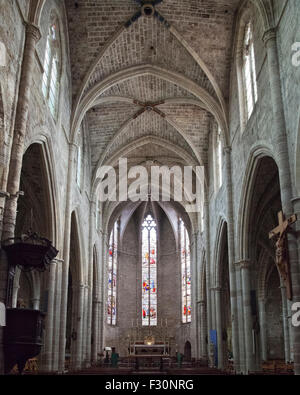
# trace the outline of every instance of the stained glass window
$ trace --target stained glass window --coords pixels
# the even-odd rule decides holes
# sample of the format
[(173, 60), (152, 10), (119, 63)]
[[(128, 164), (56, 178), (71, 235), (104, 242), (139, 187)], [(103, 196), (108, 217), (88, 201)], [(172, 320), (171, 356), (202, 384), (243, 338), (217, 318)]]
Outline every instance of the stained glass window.
[(149, 214), (145, 219), (142, 226), (142, 326), (153, 326), (157, 325), (157, 238), (156, 223), (152, 216)]
[(116, 325), (116, 321), (117, 309), (116, 305), (117, 289), (117, 281), (118, 259), (118, 223), (116, 222), (112, 230), (109, 243), (108, 272), (108, 290), (107, 313), (107, 323), (110, 325)]
[(258, 98), (256, 77), (256, 73), (255, 60), (253, 39), (252, 26), (249, 22), (246, 27), (245, 33), (243, 53), (243, 67), (244, 81), (245, 97), (246, 105), (247, 119), (249, 119), (253, 111), (255, 103), (256, 103)]
[(180, 228), (180, 237), (181, 259), (181, 265), (182, 287), (182, 319), (183, 323), (187, 323), (191, 322), (191, 270), (190, 245), (189, 236), (186, 228), (182, 219), (180, 219), (179, 230)]

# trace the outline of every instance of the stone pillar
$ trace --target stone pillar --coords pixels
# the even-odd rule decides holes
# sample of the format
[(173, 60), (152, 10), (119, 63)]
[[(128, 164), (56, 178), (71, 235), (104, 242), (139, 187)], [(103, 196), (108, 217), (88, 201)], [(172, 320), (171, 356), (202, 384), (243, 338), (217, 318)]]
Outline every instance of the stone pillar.
[(214, 287), (216, 306), (216, 327), (217, 333), (218, 353), (218, 368), (222, 370), (224, 369), (224, 350), (223, 346), (222, 329), (222, 322), (221, 293), (221, 287), (216, 287), (215, 289)]
[(207, 327), (205, 305), (205, 301), (202, 300), (198, 302), (199, 309), (200, 329), (200, 358), (206, 359), (208, 355), (207, 352), (207, 346), (206, 342), (207, 336)]
[(198, 335), (199, 327), (198, 323), (199, 319), (197, 309), (196, 310), (197, 302), (197, 289), (199, 285), (197, 281), (198, 276), (197, 267), (197, 233), (192, 234), (192, 243), (191, 247), (192, 251), (191, 272), (192, 284), (192, 292), (191, 309), (192, 313), (191, 334), (191, 338), (194, 339), (194, 344), (192, 344), (192, 349), (193, 357), (197, 359), (200, 357), (197, 352), (198, 348)]
[(231, 306), (232, 322), (232, 342), (233, 352), (234, 366), (236, 371), (240, 371), (240, 357), (239, 353), (238, 330), (239, 329), (238, 324), (237, 297), (237, 293), (236, 274), (234, 264), (234, 234), (233, 211), (232, 181), (231, 156), (231, 147), (224, 147), (225, 159), (225, 167), (226, 169), (225, 174), (226, 178), (227, 200), (227, 215), (228, 237), (228, 259), (229, 271), (230, 293)]
[(84, 303), (85, 287), (84, 285), (80, 285), (78, 295), (78, 305), (77, 320), (78, 324), (77, 328), (77, 342), (76, 355), (75, 370), (80, 369), (82, 368), (83, 356), (83, 352), (84, 330)]
[(284, 341), (285, 357), (285, 361), (288, 362), (290, 361), (290, 340), (288, 322), (288, 310), (286, 294), (286, 287), (281, 285), (280, 287), (282, 299), (282, 315), (283, 323)]
[(32, 298), (31, 300), (32, 310), (39, 310), (40, 308), (40, 298)]
[(76, 148), (77, 148), (75, 144), (70, 144), (69, 149), (69, 156), (68, 173), (67, 188), (66, 205), (65, 216), (64, 239), (64, 264), (62, 268), (61, 300), (60, 330), (59, 360), (59, 372), (64, 372), (65, 363), (66, 331), (67, 310), (68, 294), (69, 265), (70, 247), (71, 214), (72, 191), (72, 187), (74, 167), (74, 163)]
[(105, 291), (106, 288), (104, 283), (106, 280), (105, 272), (106, 274), (106, 267), (107, 261), (106, 263), (105, 244), (105, 240), (107, 236), (102, 230), (100, 236), (100, 251), (99, 255), (101, 260), (99, 263), (100, 271), (99, 269), (100, 274), (99, 281), (100, 286), (99, 289), (100, 307), (99, 316), (99, 341), (98, 350), (103, 351), (105, 339), (104, 336), (104, 331), (106, 312), (107, 307), (105, 303), (106, 298)]
[(15, 236), (14, 235), (17, 211), (17, 202), (19, 194), (20, 182), (21, 173), (27, 122), (28, 118), (29, 103), (31, 91), (33, 72), (35, 60), (35, 51), (37, 42), (40, 40), (41, 36), (40, 30), (37, 26), (28, 23), (26, 26), (26, 34), (20, 82), (18, 99), (16, 113), (15, 124), (8, 178), (7, 191), (10, 195), (6, 202), (4, 213), (3, 226), (3, 231), (2, 240)]
[(44, 362), (43, 371), (50, 372), (52, 368), (53, 348), (53, 330), (54, 310), (55, 288), (57, 260), (54, 259), (50, 264), (50, 269), (48, 281), (48, 301), (45, 331), (44, 359), (43, 357)]
[(239, 353), (239, 372), (246, 373), (246, 365), (245, 344), (245, 340), (244, 319), (244, 315), (243, 311), (244, 309), (243, 302), (242, 285), (242, 281), (241, 268), (238, 262), (235, 266), (236, 274), (236, 292), (237, 308), (238, 330)]
[(92, 329), (93, 335), (92, 354), (92, 363), (94, 364), (97, 362), (99, 349), (98, 350), (99, 342), (99, 310), (101, 305), (99, 300), (96, 298), (93, 302), (93, 323), (92, 321), (93, 331)]
[[(271, 96), (273, 115), (273, 122), (274, 146), (276, 153), (276, 159), (278, 164), (281, 192), (282, 207), (286, 216), (290, 216), (293, 212), (295, 206), (292, 200), (292, 186), (286, 130), (285, 118), (281, 84), (280, 72), (276, 33), (275, 29), (270, 29), (264, 33), (263, 41), (266, 47), (268, 63), (270, 84)], [(300, 243), (295, 234), (289, 232), (288, 237), (288, 243), (290, 267), (293, 292), (293, 302), (300, 302), (300, 272), (298, 258), (300, 251)], [(292, 337), (291, 345), (293, 349), (294, 357), (294, 369), (296, 375), (300, 375), (300, 331), (296, 328), (292, 327)]]
[(245, 357), (246, 372), (253, 372), (255, 369), (255, 362), (253, 346), (253, 323), (251, 307), (251, 286), (250, 273), (251, 263), (248, 261), (243, 261), (239, 263), (241, 270), (242, 283), (243, 307), (244, 326), (245, 336)]
[(12, 308), (17, 308), (18, 292), (19, 294), (20, 285), (20, 281), (21, 271), (18, 267), (15, 272), (13, 287), (12, 298)]
[(266, 362), (268, 357), (267, 352), (267, 329), (266, 316), (265, 299), (259, 299), (258, 301), (259, 313), (260, 333), (260, 340), (261, 356), (261, 360)]
[(206, 296), (207, 302), (206, 306), (207, 322), (207, 355), (209, 355), (210, 337), (210, 331), (212, 328), (212, 322), (211, 299), (211, 294), (210, 287), (211, 289), (210, 278), (210, 252), (211, 254), (210, 247), (210, 223), (209, 208), (209, 204), (208, 187), (205, 188), (204, 202), (205, 224), (205, 239), (206, 257), (205, 255), (206, 263), (206, 267), (205, 271), (206, 279), (205, 278), (206, 284), (206, 291), (207, 295)]
[(62, 271), (63, 261), (59, 260), (56, 266), (55, 300), (54, 303), (54, 314), (53, 337), (53, 356), (52, 371), (56, 373), (59, 369), (59, 351), (60, 329), (60, 323), (61, 301), (61, 289)]
[(83, 320), (82, 327), (83, 325), (82, 332), (83, 336), (82, 347), (82, 367), (84, 363), (84, 367), (89, 367), (89, 362), (87, 358), (88, 346), (88, 341), (90, 344), (90, 336), (88, 332), (89, 320), (90, 319), (89, 314), (88, 296), (89, 292), (89, 287), (87, 284), (85, 287), (84, 285), (83, 302)]
[[(39, 28), (31, 24), (26, 24), (26, 34), (22, 65), (18, 98), (16, 113), (14, 133), (11, 152), (7, 188), (5, 207), (3, 214), (3, 221), (2, 240), (14, 237), (17, 209), (17, 202), (19, 194), (21, 173), (27, 122), (28, 116), (28, 109), (32, 83), (32, 78), (35, 59), (35, 51), (36, 45), (41, 36)], [(6, 303), (8, 264), (6, 258), (1, 253), (0, 276), (0, 302)], [(0, 375), (4, 370), (3, 347), (2, 345), (3, 337), (3, 328), (0, 328)]]
[[(300, 284), (300, 278), (299, 276), (300, 266), (299, 260), (300, 254), (300, 197), (299, 196), (295, 197), (291, 200), (293, 208), (293, 212), (297, 215), (298, 220), (294, 226), (295, 232), (289, 235), (290, 238), (295, 236), (296, 240), (295, 244), (297, 249), (297, 262), (294, 258), (293, 262), (291, 259), (290, 246), (289, 249), (289, 253), (293, 291), (293, 301), (287, 301), (288, 307), (288, 311), (290, 335), (290, 348), (291, 356), (290, 360), (294, 360), (295, 369), (295, 373), (300, 376), (300, 330), (292, 325), (292, 312), (291, 310), (293, 303), (300, 301), (300, 297), (299, 296), (300, 292), (299, 288)], [(299, 269), (296, 273), (296, 266)]]
[(215, 330), (217, 329), (216, 316), (217, 315), (216, 308), (216, 296), (214, 290), (216, 289), (213, 287), (210, 288), (211, 307), (211, 329)]

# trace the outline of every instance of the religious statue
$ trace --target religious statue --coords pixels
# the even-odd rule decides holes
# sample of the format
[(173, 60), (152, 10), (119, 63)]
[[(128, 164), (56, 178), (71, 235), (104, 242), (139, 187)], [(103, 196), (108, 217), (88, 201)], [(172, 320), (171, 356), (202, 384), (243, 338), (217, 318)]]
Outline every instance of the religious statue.
[(283, 213), (281, 210), (278, 214), (279, 225), (269, 233), (269, 238), (272, 239), (277, 237), (276, 246), (276, 251), (275, 260), (279, 273), (286, 288), (287, 295), (287, 299), (292, 300), (292, 287), (290, 275), (289, 260), (288, 255), (287, 234), (289, 231), (289, 226), (297, 221), (297, 217), (298, 216), (294, 215), (285, 221)]
[(113, 368), (117, 368), (118, 366), (119, 356), (118, 352), (117, 354), (114, 348), (112, 349), (111, 360), (111, 365)]

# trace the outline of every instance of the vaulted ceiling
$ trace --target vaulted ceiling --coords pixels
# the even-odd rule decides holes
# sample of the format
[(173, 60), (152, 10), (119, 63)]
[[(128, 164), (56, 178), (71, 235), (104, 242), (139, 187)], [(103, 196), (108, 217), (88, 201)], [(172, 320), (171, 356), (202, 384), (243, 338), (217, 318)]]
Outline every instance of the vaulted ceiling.
[[(93, 169), (119, 155), (127, 147), (132, 147), (127, 153), (131, 160), (141, 164), (143, 158), (156, 160), (160, 163), (190, 161), (206, 165), (208, 158), (208, 136), (212, 119), (216, 118), (219, 123), (223, 120), (226, 127), (234, 19), (240, 0), (156, 0), (152, 1), (138, 0), (66, 0), (68, 18), (72, 75), (72, 89), (74, 101), (74, 119), (80, 121), (85, 116), (91, 147)], [(74, 128), (79, 126), (74, 122)]]

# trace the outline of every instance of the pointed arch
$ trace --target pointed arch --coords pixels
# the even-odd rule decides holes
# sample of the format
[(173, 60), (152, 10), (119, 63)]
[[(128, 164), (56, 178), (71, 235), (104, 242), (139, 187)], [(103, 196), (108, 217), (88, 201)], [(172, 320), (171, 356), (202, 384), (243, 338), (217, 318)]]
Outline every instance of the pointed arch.
[(217, 100), (210, 95), (207, 91), (188, 78), (180, 74), (153, 65), (147, 64), (143, 65), (133, 66), (115, 73), (109, 76), (95, 85), (94, 87), (90, 89), (82, 99), (80, 103), (74, 111), (72, 116), (71, 139), (73, 141), (76, 132), (79, 128), (83, 118), (88, 110), (93, 106), (96, 99), (104, 92), (112, 86), (125, 80), (140, 76), (149, 74), (168, 81), (177, 85), (196, 96), (207, 108), (215, 117), (221, 128), (224, 135), (224, 139), (227, 143), (229, 139), (228, 119), (224, 114), (220, 105)]
[(227, 223), (225, 219), (221, 217), (219, 220), (219, 223), (217, 229), (217, 236), (215, 242), (215, 265), (214, 272), (215, 286), (217, 287), (221, 287), (222, 281), (222, 269), (223, 271), (222, 262), (222, 256), (225, 244), (227, 243)]
[(249, 235), (248, 233), (250, 217), (249, 219), (249, 213), (251, 206), (251, 198), (256, 178), (259, 163), (262, 158), (267, 157), (272, 158), (278, 167), (275, 155), (274, 155), (271, 147), (265, 144), (265, 145), (258, 144), (254, 146), (250, 152), (248, 162), (246, 168), (242, 189), (239, 212), (238, 221), (238, 230), (239, 228), (238, 237), (238, 255), (240, 261), (245, 261), (249, 259)]

